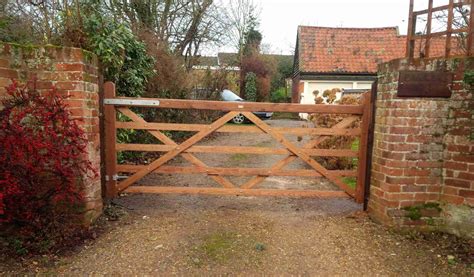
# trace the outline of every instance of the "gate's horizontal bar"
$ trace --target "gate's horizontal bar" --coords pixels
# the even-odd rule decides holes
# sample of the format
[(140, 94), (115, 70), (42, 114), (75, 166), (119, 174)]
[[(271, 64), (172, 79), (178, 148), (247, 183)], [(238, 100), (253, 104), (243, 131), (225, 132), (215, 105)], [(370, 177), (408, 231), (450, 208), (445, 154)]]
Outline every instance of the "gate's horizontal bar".
[(215, 188), (209, 187), (205, 188), (193, 187), (175, 187), (153, 186), (132, 186), (123, 191), (126, 193), (142, 193), (165, 194), (196, 194), (219, 195), (233, 195), (256, 196), (276, 196), (299, 197), (329, 198), (349, 198), (349, 195), (342, 191), (329, 191), (307, 190), (289, 190), (267, 189), (255, 189), (221, 188)]
[[(198, 173), (212, 175), (244, 176), (283, 176), (306, 177), (321, 177), (321, 174), (313, 170), (298, 169), (294, 170), (282, 170), (272, 171), (268, 168), (235, 168), (213, 167), (201, 168), (203, 167), (190, 167), (168, 166), (162, 166), (153, 171), (153, 173), (160, 173), (171, 174), (175, 173), (186, 174), (194, 174)], [(133, 173), (145, 167), (142, 165), (119, 165), (117, 167), (117, 172)], [(353, 170), (329, 170), (330, 174), (334, 176), (349, 177), (353, 177), (357, 176), (357, 171)]]
[(113, 98), (111, 99), (104, 99), (104, 104), (106, 105), (127, 106), (144, 106), (155, 107), (160, 105), (160, 101), (159, 100), (149, 99), (126, 98), (127, 99)]
[[(130, 122), (116, 122), (115, 124), (118, 129), (164, 130), (171, 131), (198, 131), (208, 127), (208, 125), (202, 124), (188, 124), (166, 123), (152, 123)], [(311, 128), (313, 127), (303, 128), (276, 127), (272, 128), (278, 133), (297, 135), (304, 135), (308, 134), (313, 135), (333, 135), (354, 136), (358, 136), (361, 132), (360, 128)], [(264, 133), (261, 129), (255, 126), (224, 125), (215, 132), (229, 132)]]
[[(231, 154), (239, 153), (250, 154), (259, 154), (282, 155), (287, 155), (292, 153), (284, 148), (255, 147), (249, 146), (193, 146), (183, 152), (190, 153), (208, 153)], [(176, 146), (170, 145), (148, 144), (116, 144), (116, 151), (134, 151), (157, 152), (167, 152), (176, 148)], [(348, 149), (308, 149), (302, 148), (304, 152), (311, 156), (336, 157), (357, 157), (359, 152)]]
[[(128, 106), (149, 107), (183, 109), (213, 110), (228, 111), (270, 112), (284, 112), (307, 113), (325, 113), (348, 114), (363, 114), (363, 106), (359, 105), (340, 105), (318, 104), (301, 104), (253, 102), (231, 102), (217, 101), (195, 100), (144, 98), (118, 97), (111, 99), (105, 99), (103, 103), (118, 106)], [(135, 102), (137, 101), (146, 101), (144, 102)], [(159, 105), (156, 104), (158, 101)]]

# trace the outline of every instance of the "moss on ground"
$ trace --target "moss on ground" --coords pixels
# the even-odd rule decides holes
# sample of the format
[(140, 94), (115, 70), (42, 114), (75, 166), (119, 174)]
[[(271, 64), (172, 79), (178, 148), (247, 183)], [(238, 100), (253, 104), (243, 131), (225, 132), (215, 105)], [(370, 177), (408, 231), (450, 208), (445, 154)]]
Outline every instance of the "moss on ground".
[(260, 258), (259, 252), (265, 251), (265, 245), (257, 241), (254, 237), (237, 233), (238, 232), (224, 231), (217, 231), (206, 236), (194, 247), (191, 259), (192, 264), (198, 267), (200, 267), (206, 264), (228, 264), (233, 263), (237, 260), (243, 261), (245, 263), (259, 264)]
[(238, 162), (246, 160), (248, 157), (248, 155), (240, 153), (236, 153), (238, 154), (232, 154), (234, 155), (230, 156), (230, 160), (233, 162)]

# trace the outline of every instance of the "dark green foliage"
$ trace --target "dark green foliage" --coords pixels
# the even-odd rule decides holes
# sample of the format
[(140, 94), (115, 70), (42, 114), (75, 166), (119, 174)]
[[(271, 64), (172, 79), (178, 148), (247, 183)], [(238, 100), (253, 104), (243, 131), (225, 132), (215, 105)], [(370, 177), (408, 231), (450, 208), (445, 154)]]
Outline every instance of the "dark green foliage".
[(252, 72), (248, 72), (245, 77), (245, 97), (247, 101), (251, 101), (256, 102), (257, 100), (257, 78), (256, 74)]
[(293, 60), (291, 56), (274, 56), (276, 60), (277, 64), (277, 68), (276, 72), (272, 75), (271, 84), (271, 90), (272, 92), (278, 90), (278, 89), (286, 87), (286, 79), (291, 77), (293, 72)]
[(262, 39), (262, 34), (257, 30), (253, 28), (251, 28), (246, 34), (245, 38), (244, 55), (250, 55), (254, 53), (258, 53), (260, 48), (260, 46)]
[(287, 100), (288, 100), (287, 92), (285, 87), (281, 87), (271, 93), (271, 102), (277, 103), (281, 103), (288, 102)]
[(464, 80), (463, 78), (464, 83), (470, 86), (473, 86), (474, 84), (474, 70), (469, 70), (464, 73)]
[(143, 95), (148, 80), (154, 73), (153, 69), (154, 59), (147, 54), (145, 44), (137, 39), (126, 25), (115, 21), (112, 17), (102, 16), (99, 6), (90, 16), (83, 18), (84, 22), (84, 30), (89, 41), (87, 48), (98, 56), (102, 66), (105, 80), (116, 82), (117, 95), (134, 97)]
[[(412, 220), (417, 220), (421, 219), (422, 215), (421, 211), (425, 209), (434, 209), (438, 211), (439, 212), (442, 210), (439, 203), (431, 202), (425, 204), (410, 206), (402, 208), (407, 212), (406, 217), (410, 218)], [(428, 219), (428, 223), (433, 223), (432, 220)]]
[(408, 206), (410, 207), (405, 207), (404, 210), (407, 211), (406, 217), (410, 218), (412, 220), (419, 220), (421, 218), (421, 214), (420, 207), (414, 206)]

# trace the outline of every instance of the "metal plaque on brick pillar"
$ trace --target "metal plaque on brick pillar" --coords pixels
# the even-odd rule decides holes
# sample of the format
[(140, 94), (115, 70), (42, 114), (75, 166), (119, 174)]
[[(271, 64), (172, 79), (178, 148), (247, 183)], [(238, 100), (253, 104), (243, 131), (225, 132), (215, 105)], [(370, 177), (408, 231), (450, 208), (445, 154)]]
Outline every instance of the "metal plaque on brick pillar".
[(447, 98), (451, 97), (451, 89), (453, 78), (453, 73), (449, 72), (435, 71), (400, 71), (399, 78), (397, 96), (400, 97), (424, 97)]

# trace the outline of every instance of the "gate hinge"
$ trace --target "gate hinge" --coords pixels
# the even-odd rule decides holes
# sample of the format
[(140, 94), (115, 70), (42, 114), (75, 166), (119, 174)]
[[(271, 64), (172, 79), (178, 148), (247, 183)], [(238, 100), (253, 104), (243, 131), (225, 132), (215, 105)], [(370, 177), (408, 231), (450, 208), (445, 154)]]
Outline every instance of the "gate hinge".
[(108, 181), (111, 179), (114, 181), (116, 181), (120, 178), (119, 177), (116, 173), (115, 175), (112, 175), (112, 178), (108, 177), (110, 176), (108, 175), (105, 176), (105, 180)]

